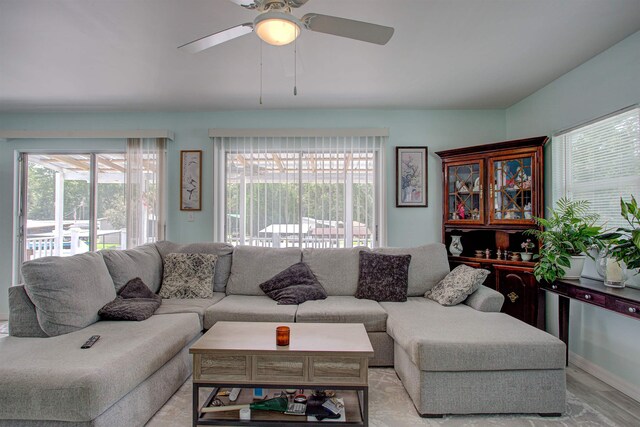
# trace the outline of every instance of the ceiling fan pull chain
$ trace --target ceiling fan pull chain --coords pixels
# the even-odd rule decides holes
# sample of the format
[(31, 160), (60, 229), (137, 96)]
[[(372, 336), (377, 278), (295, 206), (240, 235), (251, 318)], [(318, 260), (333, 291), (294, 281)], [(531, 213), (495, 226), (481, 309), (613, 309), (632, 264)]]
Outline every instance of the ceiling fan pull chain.
[(260, 42), (260, 89), (259, 104), (261, 105), (263, 104), (262, 100), (263, 88), (263, 43), (261, 39)]
[(294, 96), (297, 96), (297, 37), (294, 41), (294, 90), (293, 92)]

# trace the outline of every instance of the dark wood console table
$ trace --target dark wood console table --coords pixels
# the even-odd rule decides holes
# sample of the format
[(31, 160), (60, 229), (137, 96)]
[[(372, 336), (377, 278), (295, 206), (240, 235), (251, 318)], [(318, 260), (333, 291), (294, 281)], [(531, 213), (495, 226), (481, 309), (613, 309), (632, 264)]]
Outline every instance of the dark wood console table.
[(559, 295), (559, 338), (564, 342), (567, 347), (567, 365), (568, 363), (569, 318), (570, 308), (570, 299), (574, 299), (589, 304), (601, 307), (636, 319), (640, 319), (640, 290), (632, 288), (624, 288), (620, 289), (605, 287), (603, 282), (585, 278), (581, 278), (578, 280), (560, 279), (550, 284), (545, 282), (540, 284), (541, 288), (547, 291)]

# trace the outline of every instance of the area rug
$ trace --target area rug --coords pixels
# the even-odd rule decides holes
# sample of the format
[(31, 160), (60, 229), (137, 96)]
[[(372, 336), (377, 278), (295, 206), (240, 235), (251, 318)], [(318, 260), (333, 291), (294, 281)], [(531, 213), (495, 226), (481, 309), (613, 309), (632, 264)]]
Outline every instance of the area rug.
[[(550, 426), (613, 427), (617, 425), (571, 393), (567, 391), (567, 409), (561, 418), (543, 418), (536, 415), (494, 415), (448, 416), (441, 419), (425, 419), (418, 415), (409, 396), (392, 368), (375, 368), (369, 370), (370, 394), (370, 426), (375, 427), (449, 426), (456, 427), (482, 427), (486, 426), (525, 427)], [(190, 426), (192, 422), (191, 415), (191, 381), (188, 380), (150, 421), (147, 425), (151, 427), (161, 427)]]

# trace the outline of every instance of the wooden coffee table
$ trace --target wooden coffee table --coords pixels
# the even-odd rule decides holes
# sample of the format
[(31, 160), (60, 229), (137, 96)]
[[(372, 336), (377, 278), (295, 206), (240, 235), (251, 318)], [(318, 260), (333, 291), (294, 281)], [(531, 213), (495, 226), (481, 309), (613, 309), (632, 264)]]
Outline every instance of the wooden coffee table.
[[(197, 341), (190, 349), (193, 359), (193, 425), (247, 425), (253, 423), (260, 425), (273, 425), (292, 424), (313, 426), (327, 425), (327, 422), (307, 421), (307, 416), (296, 416), (264, 411), (252, 410), (251, 422), (239, 419), (239, 410), (204, 414), (201, 409), (210, 405), (221, 388), (239, 387), (246, 388), (234, 404), (251, 402), (252, 388), (281, 389), (304, 389), (307, 394), (312, 390), (323, 389), (337, 390), (339, 396), (345, 399), (346, 419), (345, 423), (333, 422), (328, 424), (368, 425), (368, 360), (374, 353), (363, 324), (313, 323), (225, 322), (218, 322)], [(275, 337), (276, 326), (289, 326), (291, 330), (290, 345), (286, 347), (277, 347)], [(200, 404), (199, 390), (203, 387), (214, 388), (202, 407)]]

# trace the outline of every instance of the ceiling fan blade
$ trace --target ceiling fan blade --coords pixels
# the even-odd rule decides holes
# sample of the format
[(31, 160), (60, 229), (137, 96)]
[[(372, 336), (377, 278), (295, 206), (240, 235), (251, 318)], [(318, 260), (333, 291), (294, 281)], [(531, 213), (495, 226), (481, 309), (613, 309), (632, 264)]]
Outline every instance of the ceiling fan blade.
[(178, 47), (192, 53), (196, 53), (214, 46), (242, 36), (252, 32), (253, 30), (253, 23), (246, 23), (209, 35), (201, 38)]
[(363, 41), (381, 45), (385, 45), (390, 39), (394, 32), (394, 28), (370, 23), (326, 15), (311, 13), (303, 16), (301, 20), (309, 30)]
[(256, 0), (229, 0), (236, 4), (247, 9), (255, 9), (259, 6), (258, 5)]

